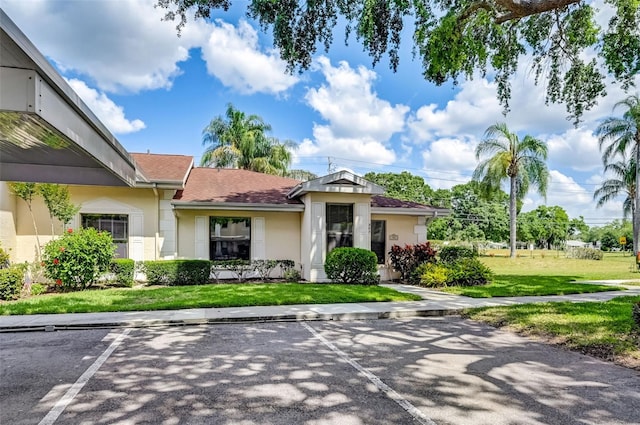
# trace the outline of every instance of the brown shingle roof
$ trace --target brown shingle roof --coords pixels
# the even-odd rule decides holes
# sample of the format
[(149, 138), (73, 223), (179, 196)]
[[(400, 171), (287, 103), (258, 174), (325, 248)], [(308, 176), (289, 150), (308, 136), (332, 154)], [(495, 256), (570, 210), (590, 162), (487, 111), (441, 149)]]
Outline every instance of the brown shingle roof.
[(145, 177), (152, 182), (182, 182), (191, 168), (193, 160), (193, 156), (160, 154), (140, 153), (130, 153), (131, 157), (133, 158)]
[(410, 201), (405, 201), (393, 198), (378, 195), (374, 195), (371, 199), (371, 207), (394, 208), (409, 208), (430, 210), (439, 209), (434, 207)]
[(295, 186), (300, 183), (298, 180), (244, 170), (235, 169), (193, 168), (190, 174), (184, 189), (176, 193), (174, 200), (185, 202), (206, 202), (219, 203), (223, 202), (236, 203), (275, 204), (301, 204), (298, 200), (287, 199), (287, 193)]

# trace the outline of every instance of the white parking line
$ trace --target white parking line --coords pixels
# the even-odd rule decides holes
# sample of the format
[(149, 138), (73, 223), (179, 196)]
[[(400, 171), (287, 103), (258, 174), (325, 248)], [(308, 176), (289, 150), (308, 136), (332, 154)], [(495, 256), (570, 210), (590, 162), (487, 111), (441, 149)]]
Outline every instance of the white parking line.
[(89, 380), (121, 343), (124, 339), (131, 331), (131, 329), (127, 329), (118, 336), (103, 353), (96, 360), (78, 379), (56, 404), (53, 407), (49, 412), (39, 423), (39, 425), (52, 425)]
[(391, 399), (397, 403), (422, 425), (436, 425), (436, 423), (393, 389), (386, 384), (378, 377), (363, 367), (353, 359), (321, 335), (305, 322), (300, 322), (302, 326), (308, 330), (314, 337), (318, 338), (321, 342), (368, 379), (380, 390), (384, 393)]

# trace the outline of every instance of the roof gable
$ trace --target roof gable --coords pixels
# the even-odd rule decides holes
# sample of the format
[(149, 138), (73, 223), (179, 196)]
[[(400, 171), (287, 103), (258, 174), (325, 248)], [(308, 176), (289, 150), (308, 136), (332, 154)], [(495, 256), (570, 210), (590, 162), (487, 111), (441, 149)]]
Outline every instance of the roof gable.
[(172, 185), (183, 186), (189, 173), (193, 166), (193, 156), (162, 154), (140, 153), (130, 153), (137, 166), (137, 170), (140, 175), (138, 177), (141, 183), (156, 183)]
[(296, 198), (311, 192), (364, 194), (379, 195), (384, 193), (384, 188), (352, 173), (348, 171), (340, 171), (328, 175), (304, 182), (297, 185), (286, 195), (290, 198)]

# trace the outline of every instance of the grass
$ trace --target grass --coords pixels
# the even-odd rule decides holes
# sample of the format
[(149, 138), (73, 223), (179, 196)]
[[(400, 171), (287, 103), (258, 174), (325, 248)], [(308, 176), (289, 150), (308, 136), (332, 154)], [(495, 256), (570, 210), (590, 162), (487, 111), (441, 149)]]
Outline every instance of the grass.
[(0, 303), (0, 315), (50, 314), (71, 313), (133, 311), (168, 310), (191, 308), (225, 307), (306, 304), (405, 301), (420, 300), (418, 296), (395, 291), (385, 287), (375, 286), (321, 284), (280, 284), (226, 284), (168, 287), (154, 287), (138, 289), (114, 289), (92, 290), (60, 294), (43, 295), (16, 301)]
[[(635, 326), (631, 313), (633, 303), (640, 302), (640, 297), (618, 297), (607, 302), (561, 303), (544, 303), (473, 309), (464, 313), (469, 318), (537, 337), (588, 354), (635, 368), (640, 370), (640, 330)], [(482, 261), (496, 273), (496, 279), (492, 284), (482, 287), (460, 288), (446, 288), (447, 291), (474, 297), (565, 294), (617, 289), (609, 286), (575, 283), (581, 280), (640, 280), (640, 276), (636, 270), (634, 257), (623, 253), (607, 253), (601, 261), (569, 259), (555, 253), (536, 251), (533, 257), (505, 258), (507, 253), (503, 252), (504, 256), (482, 257)]]
[(518, 252), (519, 257), (514, 259), (507, 258), (508, 250), (490, 251), (495, 257), (481, 257), (482, 262), (488, 266), (498, 275), (518, 275), (537, 276), (550, 275), (567, 277), (571, 280), (615, 280), (619, 279), (640, 281), (640, 275), (635, 263), (635, 257), (627, 253), (605, 253), (603, 260), (588, 260), (564, 258), (564, 253), (553, 251), (534, 251), (532, 258), (529, 250)]
[(619, 297), (606, 302), (563, 303), (545, 303), (474, 309), (469, 310), (464, 314), (469, 318), (485, 322), (499, 327), (504, 326), (519, 332), (544, 338), (572, 349), (609, 360), (619, 360), (628, 366), (640, 368), (640, 333), (632, 318), (632, 304), (640, 301), (640, 297), (634, 297)]
[(619, 290), (623, 290), (626, 288), (611, 286), (591, 284), (572, 283), (571, 278), (564, 276), (534, 275), (515, 275), (503, 274), (501, 275), (496, 275), (494, 281), (488, 285), (468, 287), (452, 287), (442, 288), (442, 291), (474, 298), (481, 298), (515, 296), (561, 295), (599, 292)]
[(508, 258), (508, 250), (490, 251), (495, 256), (484, 256), (479, 259), (495, 273), (495, 280), (489, 285), (474, 287), (458, 287), (442, 288), (447, 292), (477, 298), (513, 296), (559, 295), (600, 292), (625, 289), (620, 287), (580, 283), (576, 281), (593, 280), (636, 280), (640, 283), (640, 275), (635, 268), (635, 257), (625, 253), (607, 253), (603, 260), (585, 260), (565, 258), (563, 253), (558, 254), (554, 251), (535, 251), (532, 258), (530, 251), (522, 251), (516, 259)]

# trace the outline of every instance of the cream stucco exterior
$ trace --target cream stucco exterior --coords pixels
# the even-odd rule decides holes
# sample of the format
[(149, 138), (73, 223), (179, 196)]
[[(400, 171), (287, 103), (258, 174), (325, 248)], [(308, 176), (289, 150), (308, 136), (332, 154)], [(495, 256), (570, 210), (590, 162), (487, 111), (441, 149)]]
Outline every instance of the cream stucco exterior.
[[(380, 188), (355, 178), (350, 185), (342, 172), (338, 183), (326, 179), (321, 182), (304, 183), (291, 190), (301, 203), (235, 206), (197, 203), (192, 206), (174, 201), (175, 189), (160, 189), (147, 185), (135, 188), (90, 186), (69, 186), (72, 203), (80, 206), (80, 211), (68, 226), (76, 229), (82, 225), (82, 214), (111, 214), (126, 215), (128, 219), (128, 257), (138, 261), (183, 258), (211, 259), (211, 240), (210, 217), (245, 217), (251, 219), (250, 259), (268, 259), (293, 260), (307, 281), (325, 281), (324, 264), (328, 252), (327, 206), (332, 204), (349, 205), (353, 208), (353, 228), (348, 231), (354, 246), (371, 250), (371, 220), (385, 220), (385, 262), (379, 266), (382, 279), (393, 278), (388, 266), (388, 252), (393, 244), (415, 244), (426, 240), (426, 213), (412, 209), (372, 207), (372, 195), (380, 192)], [(36, 239), (32, 221), (26, 203), (11, 194), (6, 183), (0, 181), (0, 240), (3, 247), (9, 251), (13, 262), (36, 261)], [(32, 203), (41, 246), (52, 239), (51, 222), (44, 204), (38, 196)], [(64, 231), (59, 222), (54, 225), (56, 235)]]

